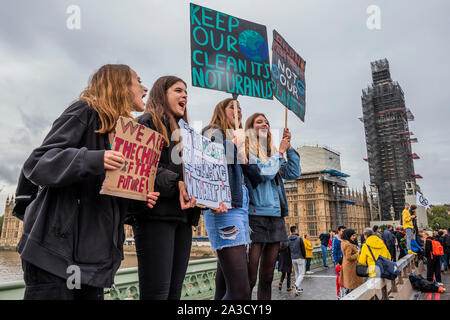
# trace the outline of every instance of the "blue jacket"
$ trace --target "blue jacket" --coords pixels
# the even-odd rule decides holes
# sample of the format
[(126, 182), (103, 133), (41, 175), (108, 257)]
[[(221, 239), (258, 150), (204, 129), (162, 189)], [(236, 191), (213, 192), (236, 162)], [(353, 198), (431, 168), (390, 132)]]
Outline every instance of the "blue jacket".
[[(225, 150), (229, 180), (231, 195), (231, 204), (233, 208), (241, 208), (243, 205), (243, 199), (242, 184), (246, 186), (249, 192), (249, 201), (252, 201), (252, 194), (257, 185), (263, 181), (260, 172), (260, 170), (256, 164), (239, 164), (237, 158), (237, 148), (231, 140), (226, 140), (222, 131), (217, 127), (210, 125), (202, 130), (202, 134), (206, 137), (210, 138), (212, 142), (223, 143)], [(231, 147), (235, 152), (227, 152)]]
[(395, 245), (395, 239), (391, 231), (387, 230), (385, 230), (382, 237), (385, 244), (388, 248), (390, 247), (394, 247)]
[(334, 263), (334, 264), (338, 264), (339, 258), (343, 258), (343, 254), (341, 248), (341, 239), (337, 236), (335, 236), (332, 241), (332, 259)]
[(288, 180), (293, 180), (298, 178), (301, 174), (300, 161), (300, 155), (292, 148), (287, 151), (287, 161), (278, 152), (271, 157), (267, 163), (262, 162), (261, 160), (253, 155), (250, 156), (250, 163), (256, 163), (259, 168), (261, 173), (260, 177), (263, 181), (259, 183), (253, 191), (252, 198), (250, 196), (249, 215), (274, 216), (279, 216), (283, 217), (289, 214), (286, 195), (282, 178)]

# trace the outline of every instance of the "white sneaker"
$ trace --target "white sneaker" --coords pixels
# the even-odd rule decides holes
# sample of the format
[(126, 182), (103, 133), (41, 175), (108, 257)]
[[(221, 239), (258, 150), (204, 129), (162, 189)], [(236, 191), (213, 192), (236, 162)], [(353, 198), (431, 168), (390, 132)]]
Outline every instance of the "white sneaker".
[(307, 271), (306, 274), (313, 274), (315, 273), (311, 271)]

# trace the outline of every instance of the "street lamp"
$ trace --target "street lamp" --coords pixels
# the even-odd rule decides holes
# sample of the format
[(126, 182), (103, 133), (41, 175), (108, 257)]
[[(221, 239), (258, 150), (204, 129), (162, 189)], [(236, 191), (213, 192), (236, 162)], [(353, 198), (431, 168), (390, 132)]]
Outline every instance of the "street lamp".
[(395, 214), (392, 204), (390, 207), (390, 214), (391, 216), (394, 229), (395, 229)]

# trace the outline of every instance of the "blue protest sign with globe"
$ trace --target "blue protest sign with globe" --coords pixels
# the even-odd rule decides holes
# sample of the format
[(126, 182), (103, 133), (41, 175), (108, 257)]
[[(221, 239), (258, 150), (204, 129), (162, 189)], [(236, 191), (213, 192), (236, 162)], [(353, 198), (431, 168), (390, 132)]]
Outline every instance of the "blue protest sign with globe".
[(254, 61), (264, 62), (268, 56), (268, 48), (267, 41), (258, 33), (252, 30), (247, 30), (242, 32), (239, 36), (239, 47), (246, 57)]
[(235, 95), (241, 95), (273, 100), (273, 92), (267, 35), (267, 31), (265, 26), (242, 19), (204, 7), (191, 3), (190, 8), (191, 60), (192, 86), (222, 91)]

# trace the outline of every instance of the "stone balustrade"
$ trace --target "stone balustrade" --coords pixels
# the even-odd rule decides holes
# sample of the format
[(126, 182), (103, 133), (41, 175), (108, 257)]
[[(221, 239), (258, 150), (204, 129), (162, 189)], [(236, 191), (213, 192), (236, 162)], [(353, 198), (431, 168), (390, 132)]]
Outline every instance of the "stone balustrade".
[[(210, 259), (190, 260), (182, 289), (182, 300), (192, 300), (213, 299), (215, 290), (215, 279), (217, 263), (217, 258), (208, 258)], [(110, 300), (134, 300), (139, 299), (139, 288), (137, 267), (134, 268), (120, 269), (115, 276), (115, 289), (105, 289), (105, 299)], [(0, 300), (18, 300), (23, 299), (25, 285), (23, 281), (17, 281), (8, 283), (0, 284)], [(311, 263), (311, 269), (317, 268), (322, 266), (322, 253), (320, 247), (313, 248), (313, 257)], [(274, 275), (274, 280), (279, 279), (281, 275), (276, 269)], [(328, 253), (328, 263), (332, 265), (331, 260), (331, 251), (329, 248)]]

